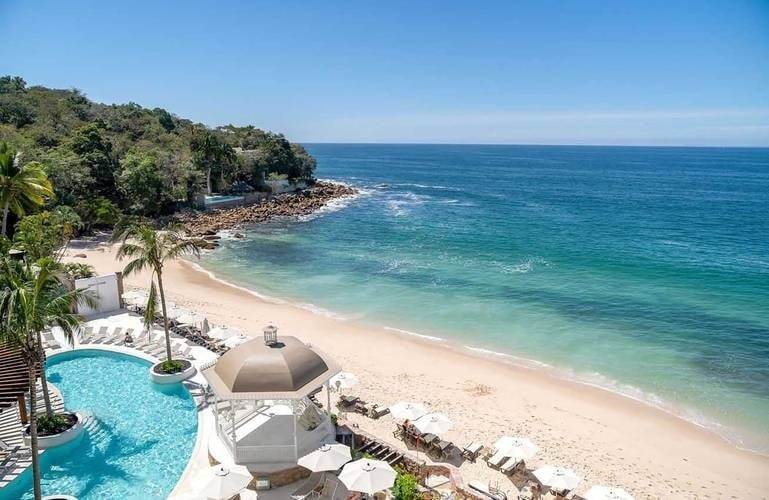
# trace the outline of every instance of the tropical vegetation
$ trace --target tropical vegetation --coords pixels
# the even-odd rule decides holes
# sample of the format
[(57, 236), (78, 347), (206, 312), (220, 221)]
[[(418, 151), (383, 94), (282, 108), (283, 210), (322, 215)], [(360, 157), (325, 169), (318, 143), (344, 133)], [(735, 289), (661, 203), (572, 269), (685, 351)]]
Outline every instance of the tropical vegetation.
[[(42, 423), (41, 430), (50, 431), (60, 427), (63, 421), (54, 414), (49, 394), (45, 372), (45, 357), (41, 335), (44, 329), (57, 326), (71, 343), (74, 333), (83, 320), (73, 311), (78, 304), (93, 305), (94, 301), (86, 292), (74, 290), (67, 286), (67, 276), (60, 265), (50, 258), (45, 258), (33, 263), (3, 256), (0, 260), (0, 342), (18, 348), (28, 368), (29, 412), (29, 431), (33, 472), (34, 494), (36, 499), (41, 498), (39, 461), (38, 456), (38, 424)], [(45, 412), (40, 423), (37, 410), (37, 373), (39, 369)]]
[[(156, 315), (157, 300), (159, 295), (162, 314), (166, 348), (166, 362), (172, 361), (171, 343), (169, 333), (167, 307), (163, 281), (163, 270), (165, 263), (190, 254), (199, 256), (200, 250), (200, 241), (192, 238), (187, 238), (182, 229), (175, 226), (171, 226), (163, 230), (157, 230), (149, 224), (141, 222), (130, 222), (117, 228), (114, 233), (113, 240), (120, 243), (116, 256), (118, 260), (129, 259), (123, 270), (125, 277), (146, 270), (150, 271), (150, 285), (147, 306), (145, 310), (145, 325), (150, 329)], [(172, 363), (168, 363), (164, 366), (171, 369), (175, 366), (180, 367)]]
[(71, 207), (80, 217), (83, 231), (114, 226), (122, 213), (154, 217), (171, 213), (190, 204), (204, 193), (256, 190), (269, 190), (266, 179), (279, 177), (293, 181), (313, 181), (316, 160), (301, 146), (290, 142), (280, 134), (264, 131), (250, 125), (242, 126), (229, 125), (213, 128), (177, 116), (161, 108), (145, 108), (135, 103), (109, 105), (93, 102), (77, 89), (53, 89), (40, 86), (30, 86), (20, 77), (0, 76), (0, 142), (12, 144), (17, 152), (0, 165), (12, 164), (13, 169), (28, 168), (23, 178), (39, 179), (40, 172), (47, 174), (55, 199), (49, 196), (48, 190), (37, 192), (28, 186), (24, 196), (8, 204), (12, 217), (22, 216), (31, 205), (40, 206), (41, 196), (51, 210), (53, 204)]

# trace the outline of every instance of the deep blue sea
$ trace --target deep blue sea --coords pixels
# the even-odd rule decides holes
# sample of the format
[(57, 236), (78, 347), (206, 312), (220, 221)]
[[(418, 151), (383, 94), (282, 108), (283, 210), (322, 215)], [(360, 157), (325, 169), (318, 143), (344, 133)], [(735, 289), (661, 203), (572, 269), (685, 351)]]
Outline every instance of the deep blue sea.
[(300, 303), (319, 312), (435, 337), (511, 361), (532, 360), (555, 368), (559, 373), (640, 398), (712, 428), (742, 447), (769, 452), (769, 149), (309, 144), (308, 148), (318, 160), (318, 177), (345, 182), (362, 189), (362, 194), (305, 219), (278, 221), (248, 230), (246, 240), (225, 240), (222, 248), (206, 256), (202, 264), (221, 277), (264, 294)]

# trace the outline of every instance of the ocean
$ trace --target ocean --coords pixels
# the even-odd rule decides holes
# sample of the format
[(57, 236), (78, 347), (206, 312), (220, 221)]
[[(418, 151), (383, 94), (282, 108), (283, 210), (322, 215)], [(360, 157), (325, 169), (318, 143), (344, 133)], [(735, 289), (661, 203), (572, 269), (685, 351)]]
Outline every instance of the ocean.
[(317, 176), (357, 186), (362, 193), (300, 220), (283, 220), (247, 229), (245, 240), (225, 239), (221, 248), (206, 255), (201, 264), (222, 278), (265, 295), (296, 303), (317, 312), (451, 343), (461, 349), (506, 361), (547, 367), (564, 376), (637, 398), (710, 428), (741, 447), (769, 454), (769, 149), (527, 146), (306, 144), (318, 161)]

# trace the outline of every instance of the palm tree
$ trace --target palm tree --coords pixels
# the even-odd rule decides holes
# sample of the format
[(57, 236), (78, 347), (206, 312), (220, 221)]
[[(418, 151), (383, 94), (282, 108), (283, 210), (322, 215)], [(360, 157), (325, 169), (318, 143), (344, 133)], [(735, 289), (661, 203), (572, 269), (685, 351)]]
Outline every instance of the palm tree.
[(82, 323), (82, 318), (72, 311), (78, 303), (93, 305), (94, 301), (86, 292), (77, 290), (68, 290), (64, 284), (65, 275), (59, 271), (53, 260), (44, 258), (33, 266), (7, 258), (0, 261), (0, 341), (18, 347), (28, 367), (29, 401), (29, 431), (32, 455), (34, 494), (36, 500), (41, 498), (37, 427), (38, 421), (36, 399), (36, 369), (40, 367), (47, 416), (53, 415), (47, 392), (47, 385), (45, 377), (45, 358), (41, 340), (41, 331), (47, 327), (56, 326), (62, 329), (70, 342), (75, 329)]
[(122, 241), (117, 253), (118, 260), (131, 259), (124, 268), (124, 275), (127, 276), (147, 269), (151, 271), (149, 306), (155, 305), (155, 297), (159, 293), (162, 311), (166, 345), (166, 356), (168, 361), (172, 360), (171, 346), (168, 325), (167, 310), (163, 282), (163, 268), (165, 263), (186, 255), (200, 256), (200, 240), (187, 238), (180, 226), (171, 226), (163, 230), (157, 230), (147, 224), (133, 223), (121, 228), (116, 229), (113, 241)]
[(24, 215), (30, 209), (42, 206), (47, 198), (53, 197), (53, 188), (44, 171), (42, 165), (36, 162), (31, 162), (21, 166), (19, 161), (20, 157), (5, 143), (0, 143), (0, 207), (2, 207), (2, 229), (0, 235), (6, 235), (7, 229), (7, 222), (9, 211), (19, 216)]

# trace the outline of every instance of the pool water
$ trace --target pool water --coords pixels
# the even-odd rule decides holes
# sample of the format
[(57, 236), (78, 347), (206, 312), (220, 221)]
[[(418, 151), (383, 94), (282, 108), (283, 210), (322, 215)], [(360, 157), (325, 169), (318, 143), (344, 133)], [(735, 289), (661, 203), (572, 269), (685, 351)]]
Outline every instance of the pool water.
[[(43, 495), (70, 494), (81, 500), (96, 499), (163, 499), (169, 495), (183, 472), (193, 450), (197, 432), (197, 415), (194, 401), (181, 384), (162, 386), (154, 384), (148, 378), (149, 361), (122, 354), (92, 350), (81, 350), (52, 356), (48, 363), (48, 379), (61, 390), (67, 410), (88, 414), (84, 423), (85, 431), (79, 439), (64, 446), (46, 451), (41, 457)], [(33, 499), (30, 468), (7, 488), (0, 489), (0, 499)]]
[(205, 198), (205, 203), (207, 204), (224, 203), (222, 202), (237, 201), (244, 199), (242, 196), (222, 195), (206, 195)]

